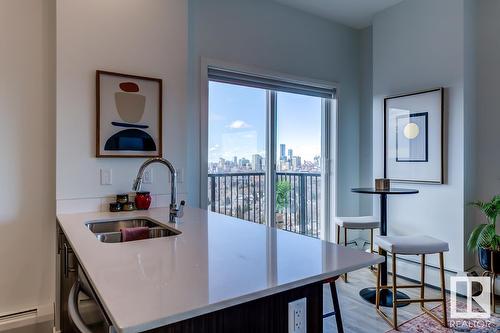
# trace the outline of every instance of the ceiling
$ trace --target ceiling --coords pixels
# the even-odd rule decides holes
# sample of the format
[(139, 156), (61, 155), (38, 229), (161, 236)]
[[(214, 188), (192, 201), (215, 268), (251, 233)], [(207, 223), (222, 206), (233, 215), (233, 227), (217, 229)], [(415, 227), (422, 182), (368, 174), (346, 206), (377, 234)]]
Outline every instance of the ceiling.
[(403, 0), (273, 0), (275, 1), (328, 19), (358, 29), (364, 28), (370, 25), (375, 14), (385, 9), (401, 2)]

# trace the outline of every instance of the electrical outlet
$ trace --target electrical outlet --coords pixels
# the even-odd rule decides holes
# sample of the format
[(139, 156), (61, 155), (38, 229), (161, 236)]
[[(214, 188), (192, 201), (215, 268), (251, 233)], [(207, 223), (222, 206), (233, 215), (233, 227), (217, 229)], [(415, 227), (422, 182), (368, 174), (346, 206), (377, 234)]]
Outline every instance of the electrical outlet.
[(100, 169), (100, 181), (101, 185), (112, 185), (112, 169)]
[(150, 168), (146, 170), (145, 171), (143, 177), (143, 184), (152, 184), (153, 182), (153, 170), (154, 169)]
[(288, 305), (288, 333), (307, 333), (307, 320), (306, 322), (307, 317), (306, 308), (307, 302), (306, 298), (302, 298), (291, 302)]

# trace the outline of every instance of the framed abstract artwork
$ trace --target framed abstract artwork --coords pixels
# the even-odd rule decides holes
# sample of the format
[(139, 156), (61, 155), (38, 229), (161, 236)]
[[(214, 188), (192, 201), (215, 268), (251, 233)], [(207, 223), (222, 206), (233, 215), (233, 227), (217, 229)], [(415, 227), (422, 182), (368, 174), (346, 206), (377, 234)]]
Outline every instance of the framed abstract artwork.
[(96, 112), (97, 116), (96, 127), (96, 157), (161, 157), (162, 153), (162, 79), (152, 78), (102, 71), (98, 70), (96, 74)]
[(443, 103), (443, 87), (431, 90), (384, 98), (384, 177), (396, 182), (416, 182), (441, 184), (444, 182), (443, 167), (443, 114), (444, 110)]

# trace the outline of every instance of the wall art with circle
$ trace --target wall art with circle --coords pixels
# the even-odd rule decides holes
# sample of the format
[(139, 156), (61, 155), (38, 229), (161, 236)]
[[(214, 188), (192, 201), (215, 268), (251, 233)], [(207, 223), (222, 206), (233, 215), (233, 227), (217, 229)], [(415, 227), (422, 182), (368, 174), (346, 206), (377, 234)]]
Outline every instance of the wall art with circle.
[(153, 78), (102, 71), (96, 71), (96, 109), (97, 113), (96, 152), (96, 157), (162, 157), (162, 80)]
[(443, 88), (384, 98), (384, 171), (385, 177), (397, 182), (408, 182), (443, 183)]

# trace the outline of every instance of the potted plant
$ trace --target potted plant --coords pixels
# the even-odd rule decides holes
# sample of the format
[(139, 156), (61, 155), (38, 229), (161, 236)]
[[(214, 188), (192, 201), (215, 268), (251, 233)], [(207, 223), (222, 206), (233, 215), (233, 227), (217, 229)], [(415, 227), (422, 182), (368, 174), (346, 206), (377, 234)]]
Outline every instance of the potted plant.
[[(475, 227), (470, 236), (468, 241), (467, 246), (470, 251), (478, 250), (479, 262), (482, 268), (488, 271), (499, 272), (500, 270), (500, 236), (496, 234), (496, 220), (500, 212), (500, 195), (497, 195), (488, 202), (477, 201), (470, 204), (478, 208), (483, 212), (487, 219), (488, 223), (482, 224)], [(491, 263), (492, 257), (494, 257), (494, 268)]]
[(276, 183), (276, 215), (275, 219), (277, 228), (283, 228), (284, 224), (284, 218), (283, 213), (284, 209), (288, 206), (289, 200), (289, 193), (291, 189), (291, 184), (287, 181), (283, 180)]

